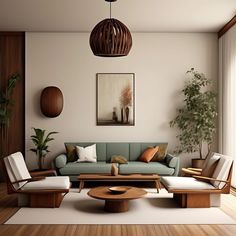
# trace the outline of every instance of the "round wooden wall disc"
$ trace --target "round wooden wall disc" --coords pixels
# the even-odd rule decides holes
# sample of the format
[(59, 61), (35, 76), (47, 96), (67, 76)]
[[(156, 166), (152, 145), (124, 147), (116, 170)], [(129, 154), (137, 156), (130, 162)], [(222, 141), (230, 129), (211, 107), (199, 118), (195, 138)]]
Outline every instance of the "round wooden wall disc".
[(58, 87), (53, 86), (49, 86), (49, 87), (44, 88), (41, 94), (40, 103), (41, 111), (46, 117), (50, 117), (51, 118), (59, 116), (63, 109), (63, 95), (61, 91)]

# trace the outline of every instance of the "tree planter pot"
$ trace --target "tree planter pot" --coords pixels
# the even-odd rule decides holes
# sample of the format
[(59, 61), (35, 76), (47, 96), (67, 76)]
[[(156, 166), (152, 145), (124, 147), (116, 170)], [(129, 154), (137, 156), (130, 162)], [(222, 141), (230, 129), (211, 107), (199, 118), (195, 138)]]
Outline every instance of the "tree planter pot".
[(205, 160), (206, 159), (192, 159), (192, 168), (202, 168), (204, 164)]

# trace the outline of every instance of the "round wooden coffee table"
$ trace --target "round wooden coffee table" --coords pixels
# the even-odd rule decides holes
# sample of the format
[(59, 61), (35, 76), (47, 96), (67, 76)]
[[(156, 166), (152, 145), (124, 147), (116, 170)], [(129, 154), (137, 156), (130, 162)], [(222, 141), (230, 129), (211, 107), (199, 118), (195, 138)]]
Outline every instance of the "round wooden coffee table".
[(121, 212), (125, 212), (129, 210), (129, 200), (137, 199), (143, 197), (147, 192), (144, 190), (140, 188), (130, 187), (130, 189), (126, 192), (121, 194), (113, 193), (109, 190), (109, 187), (97, 187), (92, 189), (87, 193), (90, 197), (102, 200), (105, 200), (105, 205), (104, 210), (108, 212), (112, 212), (114, 213)]

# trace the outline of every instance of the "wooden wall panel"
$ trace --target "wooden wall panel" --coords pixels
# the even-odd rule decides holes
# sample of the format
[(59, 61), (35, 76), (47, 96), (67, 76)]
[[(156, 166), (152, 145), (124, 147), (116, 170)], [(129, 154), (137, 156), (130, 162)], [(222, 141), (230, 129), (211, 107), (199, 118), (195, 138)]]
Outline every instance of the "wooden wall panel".
[(21, 77), (20, 81), (18, 81), (14, 90), (13, 97), (15, 103), (12, 109), (12, 113), (11, 118), (9, 129), (9, 140), (8, 147), (9, 153), (20, 151), (24, 154), (25, 150), (25, 33), (19, 32), (0, 32), (0, 89), (5, 88), (8, 79), (12, 74), (19, 73)]

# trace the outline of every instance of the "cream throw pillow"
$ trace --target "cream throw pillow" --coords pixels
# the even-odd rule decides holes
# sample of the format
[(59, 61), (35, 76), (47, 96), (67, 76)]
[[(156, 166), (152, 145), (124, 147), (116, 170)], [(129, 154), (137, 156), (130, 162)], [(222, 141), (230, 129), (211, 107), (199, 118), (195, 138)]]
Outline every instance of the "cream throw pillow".
[(93, 145), (85, 147), (76, 146), (76, 150), (79, 158), (78, 158), (77, 162), (97, 162), (96, 145), (97, 144), (93, 144)]

